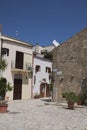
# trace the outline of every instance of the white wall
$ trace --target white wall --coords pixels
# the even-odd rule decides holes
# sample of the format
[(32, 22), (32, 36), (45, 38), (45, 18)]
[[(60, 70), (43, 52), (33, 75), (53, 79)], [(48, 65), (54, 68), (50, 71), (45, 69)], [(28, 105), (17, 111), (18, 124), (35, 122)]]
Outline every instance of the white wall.
[[(46, 79), (46, 81), (49, 85), (49, 73), (46, 72), (46, 67), (50, 67), (52, 71), (52, 62), (50, 61), (48, 61), (44, 59), (38, 58), (34, 58), (34, 67), (33, 78), (33, 82), (34, 83), (34, 76), (36, 76), (36, 82), (37, 83), (33, 84), (33, 89), (33, 94), (38, 93), (40, 93), (40, 85), (42, 80), (45, 79)], [(38, 65), (41, 67), (41, 70), (36, 73), (35, 72), (35, 66)]]
[[(7, 68), (3, 73), (3, 77), (5, 77), (6, 78), (8, 82), (10, 82), (13, 87), (14, 79), (14, 75), (11, 71), (11, 61), (14, 61), (15, 62), (16, 55), (16, 51), (19, 51), (24, 53), (24, 62), (30, 62), (32, 65), (32, 49), (25, 45), (20, 44), (11, 42), (9, 41), (3, 41), (2, 47), (8, 48), (9, 50), (9, 56), (4, 55), (3, 59), (4, 58), (5, 58), (8, 65)], [(25, 84), (26, 80), (24, 74), (22, 77), (23, 81), (22, 88), (22, 99), (30, 98), (31, 96), (31, 78), (28, 79), (28, 85), (26, 82)], [(13, 91), (9, 92), (7, 94), (7, 97), (8, 95), (10, 99), (13, 100)]]
[(48, 52), (52, 51), (55, 47), (56, 46), (53, 45), (44, 47), (43, 46), (43, 50), (47, 50)]

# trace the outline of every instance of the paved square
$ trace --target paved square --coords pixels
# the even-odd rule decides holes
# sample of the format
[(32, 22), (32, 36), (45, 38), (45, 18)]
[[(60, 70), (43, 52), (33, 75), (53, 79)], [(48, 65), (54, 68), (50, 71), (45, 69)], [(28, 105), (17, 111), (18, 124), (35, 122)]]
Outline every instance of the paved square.
[(3, 114), (0, 114), (0, 130), (87, 130), (87, 108), (86, 106), (81, 108), (76, 107), (75, 110), (70, 110), (65, 108), (61, 105), (55, 105), (52, 103), (48, 103), (39, 99), (32, 99), (28, 100), (25, 100), (9, 101), (8, 112)]

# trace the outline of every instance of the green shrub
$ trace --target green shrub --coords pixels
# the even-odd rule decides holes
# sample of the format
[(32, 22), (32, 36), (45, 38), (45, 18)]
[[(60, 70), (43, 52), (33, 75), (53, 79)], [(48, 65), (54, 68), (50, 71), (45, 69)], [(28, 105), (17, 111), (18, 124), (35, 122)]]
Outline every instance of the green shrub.
[(66, 100), (69, 102), (76, 102), (76, 94), (73, 92), (67, 92), (66, 95)]

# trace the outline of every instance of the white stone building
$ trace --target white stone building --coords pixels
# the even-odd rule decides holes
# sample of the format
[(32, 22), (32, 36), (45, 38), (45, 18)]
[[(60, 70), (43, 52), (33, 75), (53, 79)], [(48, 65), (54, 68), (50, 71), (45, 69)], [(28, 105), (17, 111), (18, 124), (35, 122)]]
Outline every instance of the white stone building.
[(43, 47), (42, 47), (38, 45), (37, 44), (35, 48), (34, 46), (34, 50), (35, 54), (33, 60), (33, 65), (34, 69), (33, 74), (33, 96), (40, 95), (40, 97), (48, 97), (49, 95), (49, 93), (50, 89), (49, 91), (50, 84), (51, 78), (50, 80), (50, 75), (52, 71), (52, 61), (44, 58), (44, 54), (42, 53), (47, 52), (48, 52), (52, 50), (54, 47), (55, 46)]
[(8, 65), (6, 69), (1, 75), (7, 79), (7, 82), (10, 82), (13, 87), (12, 91), (11, 92), (7, 92), (6, 95), (10, 100), (25, 99), (31, 98), (32, 90), (32, 55), (33, 57), (32, 52), (33, 54), (32, 48), (33, 46), (31, 44), (17, 40), (13, 38), (8, 37), (3, 35), (0, 35), (0, 56), (5, 59), (6, 59), (6, 61)]

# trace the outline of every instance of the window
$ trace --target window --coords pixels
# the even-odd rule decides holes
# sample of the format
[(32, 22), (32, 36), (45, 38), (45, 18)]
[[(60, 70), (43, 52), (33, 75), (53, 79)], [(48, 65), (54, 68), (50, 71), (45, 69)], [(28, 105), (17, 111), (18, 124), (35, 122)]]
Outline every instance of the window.
[(9, 56), (9, 49), (7, 49), (7, 56)]
[(50, 67), (46, 67), (46, 72), (49, 73), (51, 72), (51, 68)]
[(6, 55), (9, 56), (9, 49), (7, 48), (2, 48), (2, 52), (1, 50), (2, 55)]
[(40, 72), (40, 66), (38, 65), (36, 65), (35, 70), (36, 74), (39, 70)]
[(16, 51), (16, 62), (15, 67), (19, 69), (23, 69), (23, 65), (24, 53), (22, 52)]

